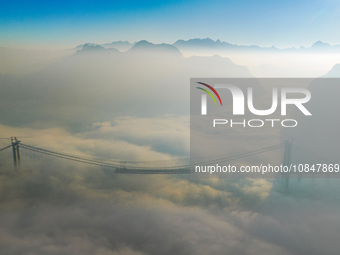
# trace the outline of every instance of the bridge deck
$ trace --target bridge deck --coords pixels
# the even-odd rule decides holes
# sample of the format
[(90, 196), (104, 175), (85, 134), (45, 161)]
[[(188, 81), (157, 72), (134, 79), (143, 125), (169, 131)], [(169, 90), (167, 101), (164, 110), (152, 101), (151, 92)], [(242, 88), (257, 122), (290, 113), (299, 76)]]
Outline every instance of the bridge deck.
[(119, 168), (117, 169), (116, 169), (115, 173), (122, 174), (190, 174), (190, 170), (189, 168), (177, 169), (155, 169), (151, 170), (147, 169), (131, 169), (123, 168)]

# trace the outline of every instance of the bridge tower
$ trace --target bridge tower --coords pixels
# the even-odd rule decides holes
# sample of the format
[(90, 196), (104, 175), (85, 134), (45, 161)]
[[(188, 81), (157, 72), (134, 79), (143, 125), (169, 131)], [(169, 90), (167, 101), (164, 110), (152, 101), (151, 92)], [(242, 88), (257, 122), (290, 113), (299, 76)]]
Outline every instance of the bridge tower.
[(19, 145), (21, 141), (16, 137), (11, 137), (11, 141), (13, 156), (14, 166), (16, 169), (19, 165), (20, 167), (20, 154)]
[[(291, 164), (291, 160), (292, 142), (292, 138), (291, 140), (290, 138), (285, 141), (284, 149), (283, 166), (288, 166)], [(284, 192), (288, 192), (289, 184), (289, 172), (285, 173), (283, 173), (283, 188)]]

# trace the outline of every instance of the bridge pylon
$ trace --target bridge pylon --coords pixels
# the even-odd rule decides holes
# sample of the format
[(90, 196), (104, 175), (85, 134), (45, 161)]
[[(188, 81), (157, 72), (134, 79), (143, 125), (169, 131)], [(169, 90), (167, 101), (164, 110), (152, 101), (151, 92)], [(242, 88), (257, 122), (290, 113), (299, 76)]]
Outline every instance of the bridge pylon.
[[(284, 153), (283, 162), (283, 166), (288, 166), (288, 169), (291, 162), (292, 142), (292, 140), (293, 139), (289, 138), (285, 141), (284, 148)], [(283, 188), (284, 192), (288, 192), (289, 186), (289, 172), (285, 173), (283, 173)]]
[(16, 169), (19, 165), (20, 167), (20, 154), (19, 145), (21, 141), (16, 137), (11, 137), (11, 141), (13, 156), (14, 166)]

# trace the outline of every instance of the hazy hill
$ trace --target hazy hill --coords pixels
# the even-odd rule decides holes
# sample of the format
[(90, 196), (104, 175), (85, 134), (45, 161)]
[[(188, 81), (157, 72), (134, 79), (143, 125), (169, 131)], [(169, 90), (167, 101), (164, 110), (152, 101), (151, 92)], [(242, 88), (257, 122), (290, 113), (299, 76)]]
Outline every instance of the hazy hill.
[(92, 45), (85, 47), (85, 51), (90, 49), (91, 54), (75, 54), (47, 67), (42, 70), (27, 75), (8, 78), (1, 85), (0, 102), (13, 110), (9, 115), (7, 110), (0, 112), (1, 123), (6, 123), (14, 126), (39, 122), (43, 126), (49, 123), (57, 122), (77, 131), (96, 121), (105, 121), (113, 119), (118, 116), (132, 116), (149, 117), (167, 114), (189, 114), (189, 82), (191, 77), (251, 77), (247, 67), (235, 65), (228, 59), (217, 56), (184, 58), (174, 46), (164, 44), (158, 45), (143, 41), (138, 43), (130, 51), (123, 53), (103, 49)]
[(326, 74), (325, 75), (324, 77), (330, 78), (332, 77), (337, 78), (335, 77), (340, 78), (340, 64), (335, 64), (337, 65), (334, 65), (332, 69)]

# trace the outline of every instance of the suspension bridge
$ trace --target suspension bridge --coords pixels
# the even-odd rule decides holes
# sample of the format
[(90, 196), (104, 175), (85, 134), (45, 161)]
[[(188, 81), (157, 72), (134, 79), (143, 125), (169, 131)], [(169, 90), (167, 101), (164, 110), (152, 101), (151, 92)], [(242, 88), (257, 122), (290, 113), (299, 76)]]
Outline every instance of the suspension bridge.
[[(25, 150), (37, 154), (48, 156), (95, 166), (104, 167), (113, 169), (115, 174), (190, 174), (196, 165), (204, 166), (215, 164), (227, 164), (234, 161), (261, 154), (282, 149), (283, 152), (281, 165), (286, 166), (291, 165), (292, 151), (293, 144), (291, 139), (288, 139), (284, 142), (251, 151), (241, 153), (232, 155), (224, 155), (219, 157), (204, 159), (195, 159), (185, 158), (180, 160), (136, 161), (125, 161), (117, 160), (105, 161), (93, 158), (54, 151), (38, 147), (23, 143), (18, 139), (21, 137), (13, 137), (0, 139), (10, 139), (11, 144), (0, 149), (0, 152), (12, 148), (12, 154), (14, 166), (17, 169), (21, 163), (21, 150)], [(313, 158), (329, 163), (330, 161), (308, 151), (298, 146), (294, 145), (294, 150), (298, 149)], [(288, 183), (288, 176), (283, 174), (286, 178)]]
[[(12, 148), (14, 166), (16, 167), (20, 166), (21, 160), (21, 155), (20, 153), (21, 149), (53, 157), (77, 162), (85, 164), (103, 167), (112, 168), (114, 169), (115, 173), (120, 174), (189, 174), (194, 165), (189, 159), (184, 160), (184, 161), (177, 163), (166, 161), (122, 161), (118, 160), (109, 162), (91, 158), (63, 153), (50, 150), (26, 144), (21, 142), (18, 137), (10, 137), (11, 144), (5, 147), (0, 149), (0, 152)], [(286, 142), (248, 152), (226, 156), (219, 157), (203, 161), (197, 162), (195, 164), (207, 165), (210, 164), (219, 164), (229, 162), (275, 150), (284, 148), (283, 164), (287, 166), (290, 162), (291, 146), (291, 141), (287, 140)]]
[[(119, 160), (113, 161), (107, 161), (59, 152), (54, 151), (26, 144), (21, 142), (18, 136), (4, 139), (10, 139), (11, 144), (0, 149), (0, 152), (12, 148), (12, 154), (14, 166), (16, 168), (20, 167), (21, 161), (21, 149), (37, 154), (48, 156), (94, 166), (109, 168), (113, 169), (115, 174), (188, 174), (192, 173), (195, 165), (228, 164), (233, 161), (281, 149), (283, 150), (282, 164), (284, 166), (289, 166), (291, 163), (293, 143), (291, 139), (287, 139), (285, 142), (251, 151), (232, 155), (210, 158), (206, 160), (202, 159), (198, 162), (193, 163), (193, 161), (188, 158), (181, 162), (175, 161), (177, 162), (160, 160), (156, 161), (123, 161)], [(324, 162), (330, 162), (330, 161), (301, 147), (294, 145), (294, 150), (298, 149), (314, 159), (321, 160)], [(288, 191), (289, 182), (291, 173), (281, 173), (283, 189), (284, 193)], [(299, 173), (297, 178), (301, 178), (301, 173)]]

